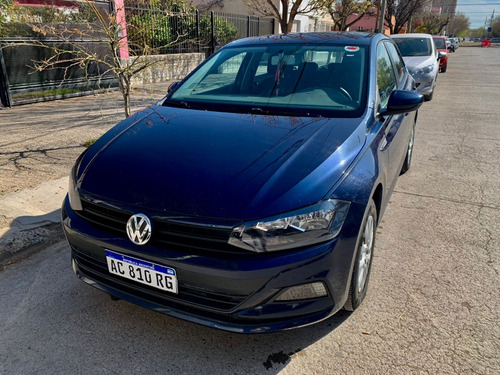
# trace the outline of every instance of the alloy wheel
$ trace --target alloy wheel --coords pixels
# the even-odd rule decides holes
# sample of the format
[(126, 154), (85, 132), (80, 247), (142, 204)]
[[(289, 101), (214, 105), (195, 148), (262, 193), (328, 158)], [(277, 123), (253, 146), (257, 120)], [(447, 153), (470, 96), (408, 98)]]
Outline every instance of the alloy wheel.
[(360, 250), (360, 254), (358, 264), (357, 291), (359, 295), (365, 287), (367, 278), (369, 273), (369, 269), (371, 264), (371, 259), (375, 234), (374, 216), (370, 215), (367, 219), (365, 224), (361, 246)]

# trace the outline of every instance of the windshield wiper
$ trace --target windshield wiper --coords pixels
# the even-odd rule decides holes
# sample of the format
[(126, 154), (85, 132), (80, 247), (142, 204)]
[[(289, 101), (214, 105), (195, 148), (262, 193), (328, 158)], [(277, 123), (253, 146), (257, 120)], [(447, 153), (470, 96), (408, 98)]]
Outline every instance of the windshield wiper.
[(249, 111), (249, 113), (255, 114), (268, 115), (280, 116), (303, 117), (323, 117), (320, 115), (311, 115), (311, 113), (304, 111), (305, 112), (291, 111), (287, 111), (279, 108), (271, 109), (267, 109), (259, 107), (252, 107)]
[(166, 101), (162, 104), (165, 106), (169, 106), (181, 108), (192, 109), (202, 110), (206, 110), (206, 108), (198, 106), (195, 106), (185, 101), (178, 101), (164, 100)]
[(252, 107), (249, 112), (251, 113), (258, 114), (270, 114), (270, 111), (264, 109), (260, 107)]

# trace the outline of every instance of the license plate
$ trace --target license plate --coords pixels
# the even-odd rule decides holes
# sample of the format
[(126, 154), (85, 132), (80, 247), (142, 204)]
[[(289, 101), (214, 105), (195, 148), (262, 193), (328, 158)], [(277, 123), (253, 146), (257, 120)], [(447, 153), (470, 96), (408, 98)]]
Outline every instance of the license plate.
[(178, 289), (176, 273), (174, 269), (153, 263), (148, 262), (124, 255), (105, 250), (108, 268), (110, 273), (159, 289), (177, 294), (178, 293)]

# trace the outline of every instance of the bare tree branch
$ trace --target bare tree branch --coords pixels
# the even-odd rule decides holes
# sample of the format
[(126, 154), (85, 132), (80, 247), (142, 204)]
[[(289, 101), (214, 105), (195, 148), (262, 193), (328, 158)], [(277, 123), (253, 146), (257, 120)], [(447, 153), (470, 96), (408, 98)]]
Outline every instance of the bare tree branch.
[(293, 25), (296, 16), (302, 14), (309, 14), (322, 8), (319, 2), (314, 0), (310, 1), (304, 0), (280, 0), (281, 6), (281, 12), (278, 8), (273, 0), (243, 0), (246, 5), (257, 14), (263, 16), (276, 18), (280, 25), (281, 32), (285, 34), (291, 32)]
[[(38, 23), (31, 21), (26, 23), (37, 37), (16, 42), (3, 43), (2, 49), (23, 46), (28, 46), (50, 50), (50, 56), (38, 61), (33, 61), (33, 71), (39, 71), (59, 69), (63, 71), (63, 82), (69, 78), (71, 69), (77, 67), (82, 68), (87, 79), (91, 78), (100, 82), (106, 77), (113, 76), (117, 79), (124, 101), (124, 110), (126, 118), (131, 115), (130, 104), (131, 83), (134, 76), (148, 68), (160, 63), (161, 59), (148, 57), (146, 55), (156, 54), (158, 50), (176, 45), (184, 35), (180, 34), (162, 45), (154, 48), (148, 45), (129, 40), (129, 45), (133, 46), (136, 55), (128, 59), (121, 59), (119, 49), (124, 39), (120, 34), (120, 29), (115, 15), (98, 8), (93, 0), (81, 0), (74, 3), (81, 7), (82, 3), (90, 15), (89, 19), (80, 20), (79, 25), (70, 25), (62, 23)], [(88, 67), (92, 65), (96, 66), (98, 74), (90, 77)], [(90, 46), (100, 45), (106, 53), (98, 53)], [(53, 12), (59, 12), (58, 8), (53, 8)], [(29, 21), (29, 17), (25, 17), (25, 21)], [(149, 26), (144, 24), (144, 28)]]
[(410, 21), (412, 17), (416, 15), (428, 4), (428, 0), (387, 0), (387, 6), (385, 16), (385, 23), (389, 26), (391, 34), (396, 34), (400, 32)]
[[(321, 7), (331, 17), (334, 24), (334, 28), (337, 30), (344, 31), (350, 26), (368, 14), (373, 14), (375, 9), (373, 1), (359, 0), (318, 0)], [(350, 16), (354, 16), (356, 17), (349, 22), (347, 21)]]

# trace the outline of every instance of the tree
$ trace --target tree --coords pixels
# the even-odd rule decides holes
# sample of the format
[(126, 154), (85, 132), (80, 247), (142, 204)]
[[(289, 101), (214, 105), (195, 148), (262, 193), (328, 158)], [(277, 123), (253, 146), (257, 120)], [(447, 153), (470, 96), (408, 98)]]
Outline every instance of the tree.
[(448, 24), (447, 30), (449, 35), (456, 36), (469, 29), (470, 23), (469, 18), (463, 14), (461, 13), (457, 13), (450, 21)]
[(449, 17), (442, 15), (438, 15), (431, 12), (427, 12), (421, 16), (421, 25), (417, 28), (416, 32), (421, 32), (433, 34), (441, 34), (444, 28), (449, 22)]
[[(219, 17), (215, 17), (212, 31), (211, 14), (199, 15), (199, 35), (196, 35), (197, 25), (196, 8), (183, 0), (147, 0), (148, 4), (143, 4), (144, 0), (127, 0), (127, 5), (135, 5), (126, 9), (127, 28), (128, 40), (134, 42), (135, 47), (142, 51), (146, 46), (156, 48), (163, 46), (170, 46), (178, 37), (174, 30), (178, 31), (188, 39), (194, 40), (197, 36), (201, 45), (209, 45), (212, 41), (212, 32), (218, 46), (222, 46), (238, 38), (238, 30), (231, 22)], [(143, 25), (150, 25), (146, 29)]]
[(386, 6), (385, 19), (386, 24), (389, 26), (390, 32), (392, 34), (396, 34), (400, 32), (407, 24), (411, 22), (412, 17), (415, 15), (427, 4), (427, 0), (387, 0)]
[[(42, 19), (29, 13), (17, 15), (28, 25), (33, 37), (25, 41), (5, 43), (1, 48), (15, 48), (21, 46), (29, 46), (50, 51), (49, 57), (34, 62), (32, 67), (35, 71), (62, 70), (64, 75), (63, 80), (70, 78), (71, 71), (77, 68), (83, 69), (86, 73), (90, 71), (96, 72), (98, 81), (107, 76), (113, 76), (118, 80), (124, 103), (124, 112), (126, 117), (131, 116), (130, 102), (132, 78), (147, 68), (160, 63), (161, 59), (157, 57), (144, 55), (155, 55), (158, 48), (163, 48), (175, 45), (179, 39), (180, 35), (170, 38), (165, 45), (153, 47), (146, 44), (140, 45), (133, 38), (127, 42), (133, 55), (127, 59), (121, 59), (119, 52), (125, 41), (125, 37), (115, 14), (99, 8), (93, 0), (74, 1), (74, 9), (70, 12), (65, 12), (55, 7), (48, 7), (41, 11), (66, 18), (62, 20), (54, 18), (49, 22), (33, 22)], [(99, 45), (100, 52), (96, 51), (95, 45)]]
[(500, 37), (500, 16), (497, 16), (493, 21), (491, 26), (492, 28), (492, 36), (495, 37)]
[(8, 21), (8, 17), (7, 13), (8, 9), (12, 6), (11, 1), (12, 0), (1, 0), (0, 3), (0, 28), (5, 25)]
[(275, 0), (243, 0), (249, 8), (258, 14), (267, 17), (273, 17), (277, 19), (280, 25), (281, 32), (286, 34), (292, 31), (293, 21), (297, 15), (311, 13), (321, 8), (320, 4), (314, 0), (279, 0), (281, 4), (281, 10)]
[(472, 38), (480, 38), (484, 36), (486, 31), (487, 30), (483, 27), (482, 27), (475, 29), (471, 29), (469, 32), (469, 36)]
[[(344, 31), (353, 24), (357, 22), (367, 14), (373, 14), (373, 7), (374, 3), (371, 1), (349, 0), (319, 0), (319, 4), (331, 17), (334, 23), (334, 29), (337, 30)], [(346, 22), (351, 15), (355, 15), (350, 22)]]
[(71, 23), (77, 23), (83, 17), (87, 16), (84, 12), (84, 7), (77, 5), (75, 7), (78, 11), (65, 12), (64, 9), (51, 6), (21, 6), (16, 4), (11, 0), (0, 0), (0, 37), (13, 37), (36, 36), (29, 24), (35, 22), (39, 24), (46, 23), (60, 23), (64, 22)]

